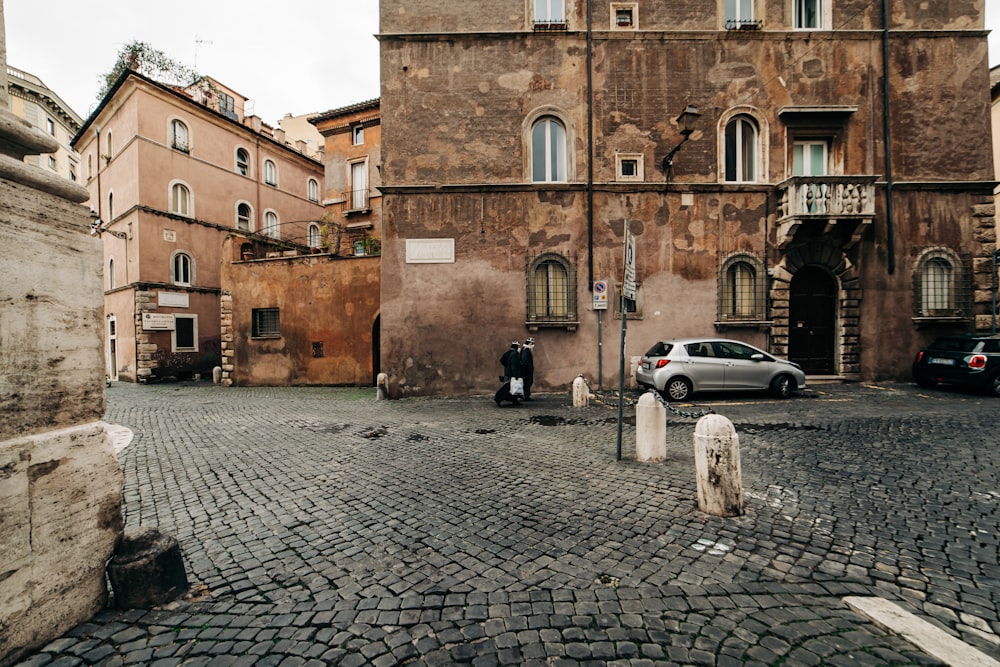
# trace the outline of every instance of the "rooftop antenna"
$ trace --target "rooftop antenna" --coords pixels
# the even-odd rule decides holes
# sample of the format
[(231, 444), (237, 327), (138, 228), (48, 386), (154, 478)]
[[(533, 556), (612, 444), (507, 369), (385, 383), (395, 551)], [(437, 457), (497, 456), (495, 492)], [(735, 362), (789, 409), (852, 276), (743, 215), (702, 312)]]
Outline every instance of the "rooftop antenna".
[(201, 45), (212, 45), (214, 41), (199, 39), (197, 35), (195, 37), (194, 66), (194, 68), (197, 72), (197, 63), (198, 47)]

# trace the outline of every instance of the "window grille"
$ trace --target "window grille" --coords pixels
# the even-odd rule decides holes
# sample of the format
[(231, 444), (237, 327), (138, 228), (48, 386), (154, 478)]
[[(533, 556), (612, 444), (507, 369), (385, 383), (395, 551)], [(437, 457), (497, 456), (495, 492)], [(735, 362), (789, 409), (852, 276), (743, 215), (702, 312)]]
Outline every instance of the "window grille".
[(528, 325), (558, 326), (577, 325), (576, 275), (574, 267), (566, 258), (554, 253), (548, 253), (537, 258), (530, 264), (528, 279)]
[(718, 277), (718, 321), (723, 322), (749, 322), (762, 321), (766, 319), (765, 273), (763, 263), (751, 254), (739, 253), (728, 257), (723, 263)]
[(971, 317), (972, 307), (972, 267), (971, 256), (968, 252), (958, 253), (946, 248), (936, 248), (925, 252), (919, 259), (914, 275), (913, 304), (914, 316), (918, 318), (964, 318)]
[(280, 337), (280, 308), (261, 308), (252, 310), (252, 337), (257, 338), (275, 338)]

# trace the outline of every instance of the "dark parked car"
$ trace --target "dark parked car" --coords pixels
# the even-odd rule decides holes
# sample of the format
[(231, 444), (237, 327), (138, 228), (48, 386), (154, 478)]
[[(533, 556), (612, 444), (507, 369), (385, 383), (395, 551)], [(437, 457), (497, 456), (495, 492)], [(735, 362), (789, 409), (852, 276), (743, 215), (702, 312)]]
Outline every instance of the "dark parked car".
[(984, 390), (995, 396), (1000, 396), (1000, 336), (970, 335), (958, 335), (939, 338), (926, 348), (918, 352), (912, 366), (912, 372), (915, 382), (922, 387), (931, 387), (939, 383)]
[(684, 401), (694, 392), (746, 390), (768, 390), (776, 397), (785, 398), (806, 386), (806, 376), (797, 364), (773, 356), (755, 347), (739, 341), (714, 338), (687, 338), (658, 342), (643, 356), (636, 371), (638, 384), (658, 390), (667, 400)]

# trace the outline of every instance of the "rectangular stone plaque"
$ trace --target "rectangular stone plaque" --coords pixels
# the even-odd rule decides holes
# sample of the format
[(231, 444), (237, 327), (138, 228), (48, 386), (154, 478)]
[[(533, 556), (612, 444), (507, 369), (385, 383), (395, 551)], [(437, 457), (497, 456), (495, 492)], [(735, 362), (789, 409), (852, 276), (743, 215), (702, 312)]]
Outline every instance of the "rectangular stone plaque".
[(455, 241), (452, 237), (445, 239), (406, 239), (406, 263), (455, 263)]

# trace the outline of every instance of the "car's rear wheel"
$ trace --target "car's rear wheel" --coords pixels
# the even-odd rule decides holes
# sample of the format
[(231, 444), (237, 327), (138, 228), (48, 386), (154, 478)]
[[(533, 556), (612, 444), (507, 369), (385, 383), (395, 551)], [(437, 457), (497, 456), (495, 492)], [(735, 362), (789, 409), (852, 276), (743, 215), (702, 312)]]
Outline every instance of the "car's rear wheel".
[(775, 397), (784, 399), (790, 397), (797, 387), (796, 381), (791, 375), (785, 374), (781, 374), (772, 379), (770, 386), (770, 391)]
[(685, 378), (679, 377), (675, 377), (668, 380), (662, 393), (664, 397), (669, 401), (683, 401), (690, 397), (692, 390), (691, 383)]

